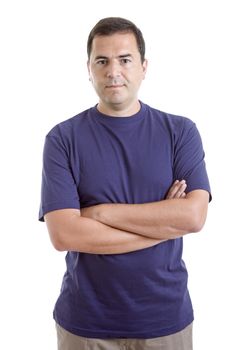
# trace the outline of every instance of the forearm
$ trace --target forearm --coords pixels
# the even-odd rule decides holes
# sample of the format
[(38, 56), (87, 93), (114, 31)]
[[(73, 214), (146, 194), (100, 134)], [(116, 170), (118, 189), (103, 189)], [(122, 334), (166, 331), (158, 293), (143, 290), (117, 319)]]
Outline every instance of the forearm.
[(104, 204), (99, 206), (99, 211), (96, 212), (96, 220), (100, 221), (100, 222), (118, 229), (125, 230), (147, 237), (159, 239), (170, 239), (179, 237), (187, 233), (188, 231), (185, 226), (184, 221), (180, 219), (181, 217), (180, 213), (181, 207), (177, 206), (173, 209), (174, 203), (172, 203), (172, 214), (171, 209), (170, 201), (162, 201), (164, 202), (139, 204)]
[(161, 242), (158, 240), (140, 236), (134, 233), (127, 232), (123, 230), (115, 228), (109, 226), (91, 219), (85, 218), (80, 218), (78, 225), (74, 217), (72, 224), (69, 228), (66, 241), (66, 250), (77, 250), (81, 252), (97, 254), (118, 254), (130, 252), (150, 247), (157, 244)]
[(89, 218), (81, 217), (75, 211), (69, 216), (65, 215), (65, 219), (60, 210), (60, 214), (55, 212), (51, 215), (58, 215), (51, 221), (56, 223), (56, 229), (50, 225), (50, 221), (47, 217), (46, 221), (51, 239), (56, 249), (63, 251), (76, 251), (94, 254), (120, 254), (135, 251), (153, 246), (161, 242), (162, 240), (152, 239), (111, 227), (107, 225)]
[(143, 236), (164, 240), (177, 238), (191, 232), (199, 231), (204, 223), (206, 214), (205, 204), (201, 209), (196, 204), (193, 198), (195, 195), (194, 193), (191, 198), (187, 194), (187, 198), (171, 199), (167, 199), (162, 201), (142, 204), (103, 204), (99, 206), (96, 206), (95, 215), (95, 219), (112, 227), (136, 233)]

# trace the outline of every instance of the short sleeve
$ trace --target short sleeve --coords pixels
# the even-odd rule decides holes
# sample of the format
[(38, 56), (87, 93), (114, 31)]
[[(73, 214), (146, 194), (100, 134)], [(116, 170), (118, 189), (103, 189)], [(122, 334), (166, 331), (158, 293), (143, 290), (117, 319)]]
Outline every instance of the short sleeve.
[(201, 189), (208, 191), (210, 195), (210, 201), (211, 199), (211, 191), (208, 177), (206, 169), (205, 159), (205, 155), (200, 134), (195, 124), (191, 120), (184, 118), (183, 120), (184, 124), (175, 143), (174, 154), (174, 179), (182, 180), (182, 179), (186, 180), (187, 186), (187, 193), (194, 190)]
[(47, 212), (60, 209), (71, 208), (80, 209), (79, 194), (78, 196), (77, 185), (72, 174), (72, 170), (70, 164), (69, 156), (67, 148), (59, 135), (52, 135), (48, 134), (45, 140), (43, 155), (42, 186), (41, 184), (41, 201), (39, 213), (39, 220), (44, 222), (44, 216)]

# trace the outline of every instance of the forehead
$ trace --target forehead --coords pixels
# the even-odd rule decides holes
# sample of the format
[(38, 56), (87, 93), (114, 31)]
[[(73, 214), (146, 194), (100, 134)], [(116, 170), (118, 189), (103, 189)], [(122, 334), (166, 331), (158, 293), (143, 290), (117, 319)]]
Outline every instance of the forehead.
[(92, 47), (91, 56), (97, 56), (101, 55), (106, 57), (117, 56), (124, 54), (130, 54), (134, 56), (140, 55), (138, 48), (136, 39), (133, 33), (115, 33), (111, 35), (101, 35), (95, 36), (92, 43)]

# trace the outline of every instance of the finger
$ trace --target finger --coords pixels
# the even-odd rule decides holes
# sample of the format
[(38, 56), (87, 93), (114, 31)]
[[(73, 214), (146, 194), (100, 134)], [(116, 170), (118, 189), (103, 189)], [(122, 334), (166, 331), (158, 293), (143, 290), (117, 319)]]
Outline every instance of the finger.
[(173, 198), (173, 197), (177, 191), (178, 186), (179, 182), (177, 179), (172, 185), (169, 190), (167, 194), (166, 199), (170, 199)]
[(187, 189), (187, 184), (185, 183), (181, 185), (180, 186), (177, 190), (177, 191), (174, 196), (174, 198), (181, 198), (181, 197), (185, 192), (186, 187)]
[(176, 180), (171, 187), (167, 195), (166, 199), (180, 198), (180, 197), (185, 190), (187, 186), (185, 180), (181, 180), (181, 181)]

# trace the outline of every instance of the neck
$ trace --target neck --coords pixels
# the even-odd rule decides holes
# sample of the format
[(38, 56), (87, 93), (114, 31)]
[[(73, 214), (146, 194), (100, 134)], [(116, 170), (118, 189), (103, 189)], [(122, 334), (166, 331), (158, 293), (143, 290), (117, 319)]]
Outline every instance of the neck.
[(100, 101), (98, 105), (97, 104), (97, 109), (102, 113), (109, 116), (118, 117), (128, 117), (133, 115), (137, 113), (141, 108), (140, 102), (137, 100), (138, 101), (134, 101), (132, 104), (125, 107), (120, 104), (112, 106), (113, 105), (109, 106), (105, 104), (104, 104)]

